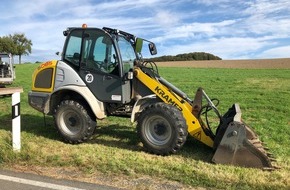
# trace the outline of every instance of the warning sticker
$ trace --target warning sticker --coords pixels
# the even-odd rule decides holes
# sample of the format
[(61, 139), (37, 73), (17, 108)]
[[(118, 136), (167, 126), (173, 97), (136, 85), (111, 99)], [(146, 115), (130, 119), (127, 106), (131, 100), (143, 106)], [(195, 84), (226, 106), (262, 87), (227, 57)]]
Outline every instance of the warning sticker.
[(201, 132), (200, 131), (194, 134), (193, 133), (193, 137), (199, 140), (201, 139)]

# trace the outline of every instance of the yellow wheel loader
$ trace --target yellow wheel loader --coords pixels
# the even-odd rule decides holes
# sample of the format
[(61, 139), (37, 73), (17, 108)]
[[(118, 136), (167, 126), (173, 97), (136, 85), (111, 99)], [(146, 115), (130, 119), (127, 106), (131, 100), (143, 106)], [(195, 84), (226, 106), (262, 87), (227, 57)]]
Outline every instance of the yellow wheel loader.
[[(92, 136), (96, 127), (96, 121), (103, 119), (108, 116), (130, 117), (132, 122), (137, 122), (137, 133), (145, 149), (152, 154), (166, 155), (178, 152), (186, 141), (188, 134), (211, 148), (215, 151), (212, 161), (216, 163), (275, 170), (272, 160), (254, 131), (241, 120), (241, 111), (238, 104), (234, 104), (224, 115), (220, 114), (214, 100), (210, 99), (203, 89), (199, 87), (193, 100), (180, 90), (159, 75), (156, 63), (143, 61), (144, 47), (152, 55), (158, 54), (154, 43), (120, 30), (105, 27), (101, 29), (83, 26), (69, 28), (63, 32), (66, 39), (60, 61), (54, 60), (43, 63), (34, 71), (32, 79), (32, 90), (28, 93), (29, 104), (37, 110), (47, 115), (53, 116), (59, 133), (66, 142), (74, 144), (84, 142)], [(212, 131), (208, 121), (208, 114), (211, 110), (216, 115), (219, 121), (216, 131)]]

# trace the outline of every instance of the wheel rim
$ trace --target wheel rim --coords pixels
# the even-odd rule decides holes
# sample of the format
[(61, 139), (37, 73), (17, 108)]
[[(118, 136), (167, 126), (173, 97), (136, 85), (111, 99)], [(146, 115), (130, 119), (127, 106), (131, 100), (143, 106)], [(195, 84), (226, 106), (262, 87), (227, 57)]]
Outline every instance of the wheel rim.
[(163, 145), (167, 143), (170, 140), (172, 132), (171, 126), (167, 120), (160, 116), (153, 116), (146, 119), (144, 125), (145, 123), (145, 135), (148, 140), (152, 143), (156, 145)]
[(83, 124), (82, 122), (81, 115), (78, 113), (72, 110), (68, 111), (66, 111), (61, 114), (60, 118), (60, 125), (62, 129), (66, 134), (71, 135), (75, 135), (80, 132)]

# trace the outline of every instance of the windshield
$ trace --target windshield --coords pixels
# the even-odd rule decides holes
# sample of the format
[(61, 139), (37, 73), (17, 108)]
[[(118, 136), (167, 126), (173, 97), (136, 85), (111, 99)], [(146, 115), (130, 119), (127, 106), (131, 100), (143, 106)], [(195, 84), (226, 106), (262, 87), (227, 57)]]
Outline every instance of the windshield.
[(136, 59), (136, 55), (134, 49), (129, 41), (126, 40), (123, 36), (119, 36), (118, 43), (120, 51), (123, 64), (123, 69), (124, 73), (126, 73), (131, 69), (133, 68), (133, 64), (135, 59)]
[(11, 58), (9, 54), (3, 54), (5, 53), (2, 54), (1, 52), (0, 57), (0, 64), (5, 65), (6, 64), (10, 64), (11, 62)]

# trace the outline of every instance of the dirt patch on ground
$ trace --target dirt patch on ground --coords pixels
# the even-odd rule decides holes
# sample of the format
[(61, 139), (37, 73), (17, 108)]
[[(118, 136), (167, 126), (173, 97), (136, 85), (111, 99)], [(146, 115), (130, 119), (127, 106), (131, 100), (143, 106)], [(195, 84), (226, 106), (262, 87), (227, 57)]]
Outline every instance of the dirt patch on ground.
[(246, 60), (214, 60), (206, 61), (208, 60), (202, 61), (184, 61), (164, 62), (156, 62), (157, 65), (161, 67), (183, 67), (204, 68), (231, 68), (252, 69), (290, 69), (290, 58), (283, 58), (279, 59), (266, 59)]

